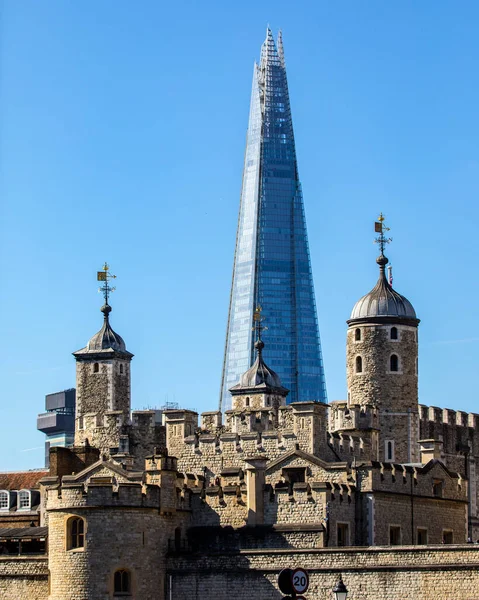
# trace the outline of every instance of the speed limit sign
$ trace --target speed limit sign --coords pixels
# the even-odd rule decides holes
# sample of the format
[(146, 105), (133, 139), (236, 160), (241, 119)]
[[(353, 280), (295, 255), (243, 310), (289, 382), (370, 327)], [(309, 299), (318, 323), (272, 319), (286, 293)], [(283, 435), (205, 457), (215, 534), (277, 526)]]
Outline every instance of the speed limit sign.
[(298, 568), (293, 570), (292, 575), (292, 584), (294, 591), (298, 594), (302, 594), (306, 592), (309, 586), (309, 577), (306, 571), (302, 568)]

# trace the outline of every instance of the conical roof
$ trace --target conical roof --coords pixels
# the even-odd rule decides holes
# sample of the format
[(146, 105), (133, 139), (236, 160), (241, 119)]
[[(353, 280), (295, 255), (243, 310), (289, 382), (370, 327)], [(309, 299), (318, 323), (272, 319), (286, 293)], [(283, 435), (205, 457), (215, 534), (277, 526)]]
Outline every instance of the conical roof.
[(98, 354), (109, 354), (113, 353), (118, 354), (122, 354), (126, 357), (131, 357), (134, 355), (126, 350), (126, 345), (122, 337), (113, 330), (109, 322), (109, 315), (112, 309), (108, 304), (106, 304), (100, 309), (104, 315), (104, 321), (102, 327), (89, 341), (86, 347), (74, 353), (74, 356), (78, 356)]
[(251, 368), (241, 375), (240, 382), (228, 390), (234, 395), (246, 391), (251, 391), (255, 390), (262, 391), (273, 391), (285, 395), (290, 391), (283, 387), (279, 375), (265, 364), (262, 355), (262, 351), (264, 347), (264, 343), (260, 338), (255, 344), (257, 354), (256, 359)]
[(389, 321), (402, 322), (406, 324), (417, 325), (419, 320), (413, 307), (409, 300), (394, 290), (387, 280), (385, 273), (385, 267), (389, 261), (382, 253), (376, 261), (379, 265), (380, 272), (378, 281), (372, 290), (358, 301), (353, 308), (348, 324), (354, 324), (358, 322), (365, 321), (372, 319), (383, 319)]

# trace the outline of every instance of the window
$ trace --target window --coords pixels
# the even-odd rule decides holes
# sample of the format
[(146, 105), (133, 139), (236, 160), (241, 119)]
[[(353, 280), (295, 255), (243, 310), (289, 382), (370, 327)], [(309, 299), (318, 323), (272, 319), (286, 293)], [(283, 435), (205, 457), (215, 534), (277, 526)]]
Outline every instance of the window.
[(420, 545), (427, 545), (427, 529), (423, 528), (418, 528), (417, 531), (417, 544)]
[(114, 577), (114, 595), (123, 595), (130, 594), (131, 584), (130, 572), (124, 569), (120, 569), (115, 572)]
[(400, 526), (396, 526), (390, 525), (389, 532), (389, 541), (390, 545), (400, 545), (401, 541), (401, 528)]
[(337, 547), (349, 546), (349, 523), (337, 523)]
[(443, 495), (443, 481), (438, 479), (434, 479), (436, 480), (433, 480), (433, 496), (438, 497), (442, 497)]
[(361, 331), (358, 327), (355, 331), (355, 341), (361, 341)]
[(393, 372), (398, 372), (399, 368), (399, 360), (397, 355), (396, 354), (392, 354), (390, 358), (390, 371)]
[(443, 544), (452, 544), (453, 542), (453, 532), (450, 530), (443, 530), (443, 537), (442, 535)]
[(21, 510), (26, 510), (30, 509), (30, 492), (26, 490), (21, 490), (18, 494), (18, 509)]
[(79, 517), (73, 517), (69, 519), (67, 529), (67, 549), (83, 548), (84, 546), (85, 538), (84, 534), (85, 530), (85, 523), (83, 519)]
[(396, 327), (392, 327), (390, 331), (390, 339), (393, 340), (398, 340), (398, 330)]
[(94, 373), (98, 373), (99, 371), (99, 363), (94, 363), (93, 367), (93, 371)]
[(394, 462), (395, 459), (394, 454), (394, 441), (390, 440), (386, 440), (385, 443), (385, 461), (388, 462)]
[(362, 358), (361, 356), (357, 356), (356, 359), (356, 373), (362, 373), (363, 368), (362, 365)]
[(120, 364), (120, 374), (123, 374), (124, 373), (124, 369), (123, 364)]
[(1, 491), (0, 494), (0, 510), (8, 510), (9, 508), (9, 492), (5, 491)]
[(250, 405), (250, 399), (248, 396), (245, 401), (245, 404), (248, 408)]

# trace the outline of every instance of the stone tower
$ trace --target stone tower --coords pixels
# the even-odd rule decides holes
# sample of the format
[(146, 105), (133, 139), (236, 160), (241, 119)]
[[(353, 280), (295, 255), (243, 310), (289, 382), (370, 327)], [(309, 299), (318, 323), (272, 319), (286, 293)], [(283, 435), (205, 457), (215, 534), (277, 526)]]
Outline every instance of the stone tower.
[(347, 342), (347, 367), (348, 407), (360, 405), (363, 409), (374, 408), (379, 412), (379, 436), (378, 459), (382, 461), (405, 463), (418, 461), (418, 373), (417, 369), (418, 347), (418, 328), (419, 320), (412, 305), (408, 300), (393, 289), (385, 274), (388, 259), (384, 254), (384, 247), (388, 240), (384, 236), (385, 229), (382, 215), (376, 227), (380, 234), (377, 240), (382, 251), (376, 261), (379, 266), (379, 278), (374, 288), (357, 302), (348, 321)]
[(104, 453), (111, 455), (119, 453), (128, 454), (128, 436), (121, 436), (122, 428), (130, 422), (130, 365), (133, 354), (127, 351), (124, 340), (110, 327), (109, 316), (112, 309), (108, 303), (108, 292), (101, 310), (104, 316), (103, 326), (90, 340), (85, 348), (73, 353), (77, 362), (76, 373), (76, 388), (77, 392), (75, 426), (75, 447), (88, 443)]

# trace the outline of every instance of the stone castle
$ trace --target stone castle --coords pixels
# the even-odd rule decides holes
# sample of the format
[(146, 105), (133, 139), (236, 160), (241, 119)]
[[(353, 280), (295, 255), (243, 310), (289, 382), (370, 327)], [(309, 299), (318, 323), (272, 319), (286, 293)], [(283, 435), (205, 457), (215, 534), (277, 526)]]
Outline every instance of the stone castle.
[(306, 598), (327, 599), (340, 572), (354, 600), (399, 599), (449, 600), (456, 598), (477, 598), (479, 547), (468, 542), (479, 539), (478, 489), (475, 467), (479, 460), (479, 415), (418, 405), (418, 319), (411, 303), (388, 283), (385, 270), (388, 261), (381, 246), (378, 281), (372, 290), (357, 302), (348, 321), (346, 348), (347, 400), (326, 405), (309, 399), (287, 405), (288, 391), (267, 363), (268, 348), (262, 343), (260, 310), (255, 313), (256, 361), (231, 390), (233, 410), (202, 413), (180, 408), (164, 411), (160, 421), (156, 410), (131, 411), (131, 353), (110, 324), (110, 305), (105, 302), (103, 326), (82, 350), (75, 352), (77, 397), (74, 447), (50, 449), (50, 472), (40, 480), (40, 524), (49, 539), (45, 556), (0, 556), (0, 597), (9, 600), (23, 596), (33, 600), (104, 600), (115, 598), (150, 600), (202, 598), (213, 593), (218, 599), (258, 597), (271, 600), (282, 598), (275, 581), (281, 568), (301, 566), (309, 571), (311, 582)]

